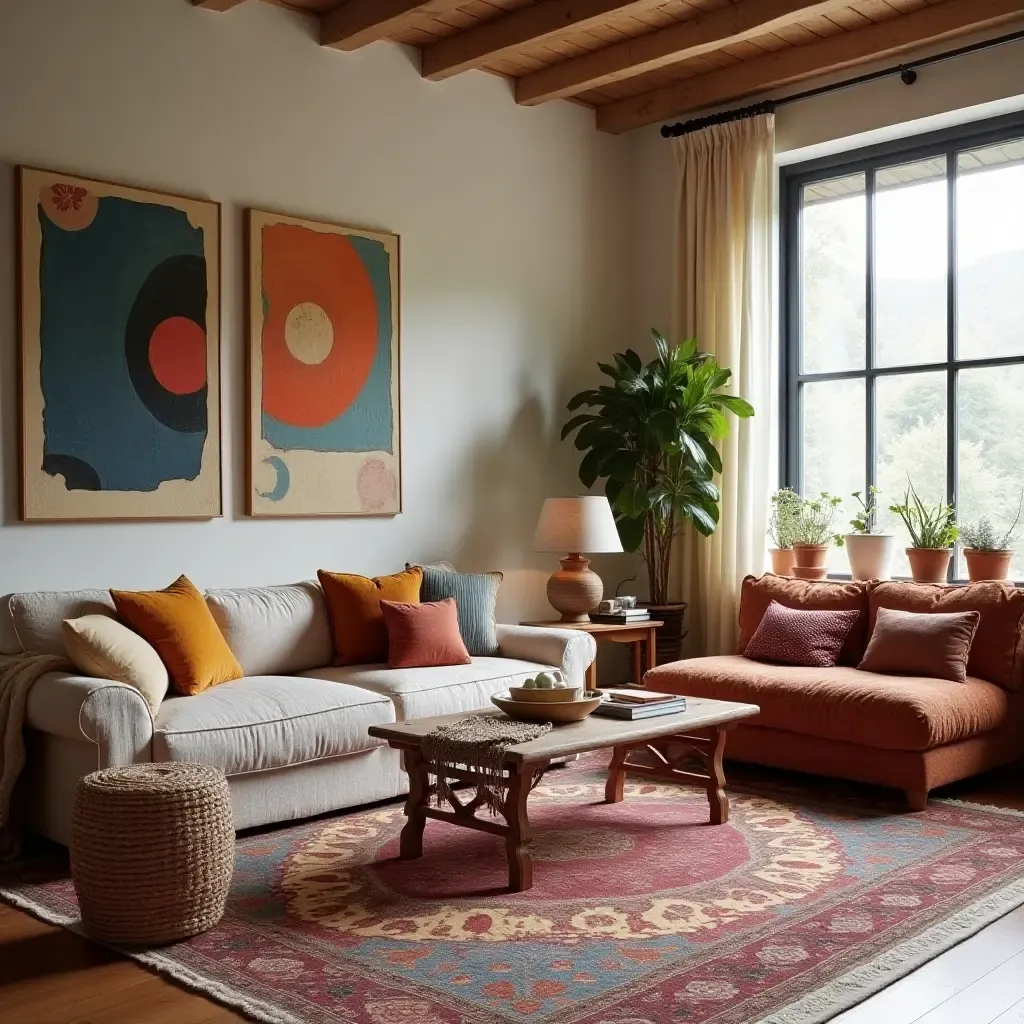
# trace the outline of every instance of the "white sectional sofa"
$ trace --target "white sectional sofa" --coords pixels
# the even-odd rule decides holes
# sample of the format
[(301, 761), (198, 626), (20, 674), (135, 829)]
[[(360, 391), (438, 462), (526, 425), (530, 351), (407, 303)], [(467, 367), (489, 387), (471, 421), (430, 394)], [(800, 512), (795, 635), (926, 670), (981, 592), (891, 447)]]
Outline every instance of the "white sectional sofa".
[[(441, 668), (389, 669), (383, 665), (332, 667), (331, 632), (322, 593), (314, 581), (285, 586), (207, 591), (206, 600), (246, 675), (190, 697), (167, 696), (154, 717), (138, 691), (121, 683), (69, 673), (51, 673), (40, 678), (29, 693), (27, 712), (28, 761), (25, 781), (31, 826), (64, 845), (69, 841), (71, 808), (77, 779), (93, 770), (132, 763), (189, 760), (216, 766), (228, 776), (236, 829), (299, 818), (397, 796), (407, 789), (398, 754), (367, 735), (369, 725), (489, 707), (489, 697), (543, 668), (557, 667), (579, 686), (597, 651), (592, 637), (579, 631), (498, 625), (499, 656), (474, 658), (469, 665)], [(32, 652), (65, 654), (60, 622), (89, 613), (115, 614), (107, 591), (18, 593), (0, 602), (0, 653)]]

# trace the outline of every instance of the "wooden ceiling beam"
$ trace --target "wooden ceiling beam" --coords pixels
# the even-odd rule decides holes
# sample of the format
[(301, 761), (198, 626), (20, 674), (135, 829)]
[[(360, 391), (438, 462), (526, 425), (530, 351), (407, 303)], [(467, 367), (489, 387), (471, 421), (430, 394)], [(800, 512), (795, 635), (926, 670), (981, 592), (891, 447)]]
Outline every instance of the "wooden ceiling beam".
[(1020, 0), (945, 0), (882, 23), (828, 37), (816, 43), (792, 47), (597, 108), (597, 126), (603, 131), (616, 134), (695, 111), (728, 103), (808, 78), (840, 70), (1018, 19), (1022, 16)]
[(777, 30), (832, 9), (848, 6), (849, 0), (742, 0), (742, 2), (702, 13), (690, 19), (547, 67), (517, 79), (515, 87), (516, 101), (521, 104), (530, 105), (570, 96), (625, 78), (637, 76), (720, 48), (745, 39)]
[(193, 5), (200, 8), (220, 12), (224, 12), (238, 6), (246, 0), (192, 0)]
[(426, 78), (437, 82), (532, 44), (548, 41), (568, 32), (584, 30), (604, 24), (609, 15), (636, 7), (652, 7), (652, 0), (545, 0), (541, 3), (523, 8), (441, 41), (423, 50), (422, 74)]
[(321, 18), (320, 44), (348, 51), (357, 49), (403, 29), (420, 17), (445, 13), (465, 4), (468, 0), (349, 0), (339, 7), (327, 12)]

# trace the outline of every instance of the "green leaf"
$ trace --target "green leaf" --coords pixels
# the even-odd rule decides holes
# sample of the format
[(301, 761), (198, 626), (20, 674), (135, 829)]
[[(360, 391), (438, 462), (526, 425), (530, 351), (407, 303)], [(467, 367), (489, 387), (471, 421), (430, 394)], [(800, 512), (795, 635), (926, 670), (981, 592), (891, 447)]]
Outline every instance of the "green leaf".
[(581, 462), (578, 473), (580, 480), (588, 490), (597, 480), (599, 474), (600, 462), (600, 454), (596, 451), (590, 451), (584, 457)]
[(647, 490), (641, 481), (632, 481), (625, 484), (617, 499), (617, 506), (621, 513), (630, 518), (643, 517), (650, 509), (650, 502)]
[(567, 410), (571, 412), (585, 405), (594, 405), (599, 393), (593, 390), (587, 390), (577, 394), (571, 398), (567, 404)]
[(561, 439), (564, 440), (572, 431), (586, 423), (596, 420), (597, 417), (591, 414), (580, 414), (570, 419), (563, 427), (561, 431)]
[(640, 549), (644, 538), (646, 518), (642, 517), (638, 518), (620, 517), (616, 523), (623, 548), (628, 552), (634, 552)]
[(609, 456), (604, 462), (602, 468), (603, 473), (610, 478), (625, 481), (632, 477), (636, 470), (638, 461), (638, 455), (631, 451), (620, 449)]
[(755, 412), (752, 405), (748, 402), (740, 397), (728, 395), (717, 395), (716, 400), (719, 404), (741, 418), (748, 418), (754, 416)]
[(709, 536), (714, 533), (718, 522), (705, 509), (698, 505), (694, 504), (689, 506), (685, 515), (694, 525), (697, 530), (704, 536)]

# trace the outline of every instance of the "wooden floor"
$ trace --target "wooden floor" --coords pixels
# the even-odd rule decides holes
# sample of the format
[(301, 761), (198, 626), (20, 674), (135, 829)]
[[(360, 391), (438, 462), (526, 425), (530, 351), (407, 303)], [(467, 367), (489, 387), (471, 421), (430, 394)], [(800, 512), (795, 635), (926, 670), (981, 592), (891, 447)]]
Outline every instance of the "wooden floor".
[[(164, 980), (137, 965), (65, 931), (42, 923), (0, 902), (0, 1023), (5, 1024), (223, 1024), (245, 1018)], [(1024, 1024), (1024, 910), (1020, 908), (835, 1020), (833, 1024)], [(946, 789), (941, 795), (1024, 809), (1024, 774), (1023, 770), (998, 773)]]

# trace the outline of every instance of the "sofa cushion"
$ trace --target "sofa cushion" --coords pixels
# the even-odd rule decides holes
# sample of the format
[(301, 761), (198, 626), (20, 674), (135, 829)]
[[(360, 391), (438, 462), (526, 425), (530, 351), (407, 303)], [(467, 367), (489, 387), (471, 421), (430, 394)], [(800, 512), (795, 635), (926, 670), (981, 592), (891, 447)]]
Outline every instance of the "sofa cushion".
[(98, 613), (116, 617), (114, 603), (108, 590), (86, 590), (18, 593), (11, 595), (9, 605), (14, 627), (23, 651), (67, 657), (62, 632), (62, 621)]
[(744, 656), (749, 659), (812, 667), (828, 667), (836, 665), (847, 636), (858, 620), (859, 613), (855, 610), (841, 611), (834, 610), (828, 611), (786, 607), (773, 600), (744, 651)]
[(206, 600), (215, 620), (246, 675), (285, 675), (329, 663), (333, 655), (330, 626), (322, 591), (315, 581), (307, 581), (289, 585), (212, 590), (206, 592)]
[(861, 660), (866, 646), (868, 610), (868, 584), (864, 582), (807, 581), (768, 574), (762, 577), (748, 576), (743, 580), (740, 600), (738, 653), (742, 655), (773, 599), (785, 607), (812, 610), (853, 610), (861, 613), (845, 640), (839, 660), (842, 665), (855, 665)]
[(1008, 715), (1009, 697), (1000, 686), (969, 676), (964, 684), (944, 680), (880, 675), (847, 667), (812, 668), (756, 663), (737, 655), (693, 659), (656, 667), (645, 674), (645, 685), (654, 690), (760, 705), (761, 713), (752, 723), (758, 727), (778, 729), (882, 749), (905, 750), (926, 750), (984, 733), (1000, 726)]
[(186, 760), (217, 767), (228, 775), (260, 771), (358, 752), (378, 745), (382, 742), (367, 736), (368, 726), (395, 721), (393, 706), (387, 699), (357, 688), (292, 676), (257, 676), (226, 682), (193, 696), (168, 698), (161, 706), (154, 724), (153, 761)]
[(877, 609), (867, 650), (858, 668), (875, 673), (920, 676), (965, 683), (970, 650), (981, 617), (977, 611), (953, 613), (919, 613), (881, 607)]
[(329, 667), (303, 672), (303, 676), (332, 680), (361, 688), (387, 697), (393, 701), (399, 721), (493, 707), (489, 698), (552, 666), (506, 658), (474, 658), (468, 665), (401, 669), (390, 669), (381, 664)]
[(420, 593), (421, 602), (436, 602), (451, 598), (456, 602), (459, 630), (470, 655), (479, 656), (495, 656), (498, 652), (495, 610), (498, 591), (504, 575), (499, 572), (468, 574), (425, 566), (423, 570), (423, 578)]
[(902, 582), (877, 583), (871, 592), (869, 604), (870, 624), (872, 628), (878, 608), (883, 607), (912, 612), (937, 613), (976, 611), (980, 613), (980, 621), (971, 646), (967, 669), (969, 674), (998, 684), (1007, 689), (1024, 689), (1024, 640), (1021, 635), (1024, 624), (1024, 592), (1009, 584), (992, 581), (956, 586)]
[(393, 669), (423, 667), (465, 665), (472, 661), (460, 634), (456, 602), (452, 597), (441, 601), (409, 603), (381, 600), (380, 606), (388, 632), (389, 642), (388, 667)]

